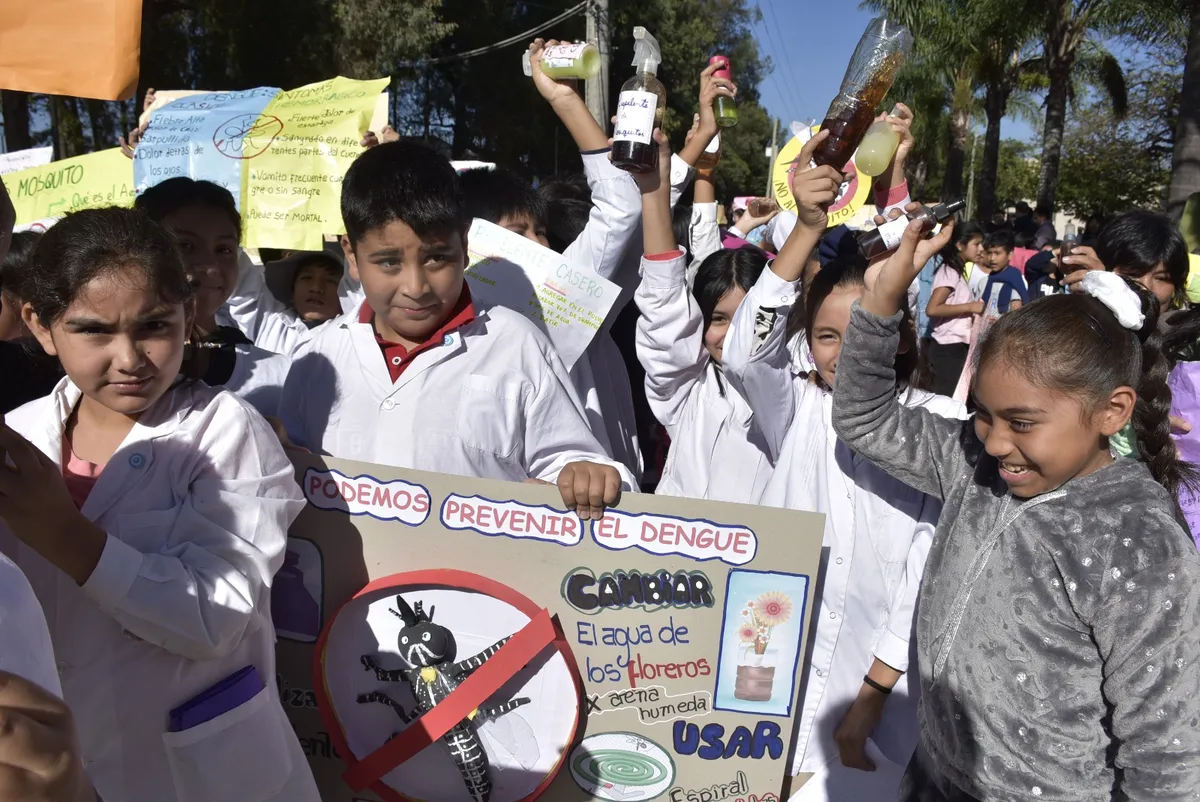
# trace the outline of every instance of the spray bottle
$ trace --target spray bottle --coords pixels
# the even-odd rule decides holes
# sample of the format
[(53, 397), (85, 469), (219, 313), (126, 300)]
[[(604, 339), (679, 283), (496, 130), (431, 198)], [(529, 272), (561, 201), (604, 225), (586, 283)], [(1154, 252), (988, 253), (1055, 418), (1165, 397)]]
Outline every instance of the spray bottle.
[(611, 157), (614, 166), (630, 172), (650, 172), (658, 168), (658, 147), (653, 140), (653, 129), (661, 126), (666, 104), (666, 89), (655, 75), (661, 60), (661, 52), (656, 39), (641, 26), (634, 28), (634, 53), (633, 66), (637, 67), (637, 74), (623, 85), (619, 96)]

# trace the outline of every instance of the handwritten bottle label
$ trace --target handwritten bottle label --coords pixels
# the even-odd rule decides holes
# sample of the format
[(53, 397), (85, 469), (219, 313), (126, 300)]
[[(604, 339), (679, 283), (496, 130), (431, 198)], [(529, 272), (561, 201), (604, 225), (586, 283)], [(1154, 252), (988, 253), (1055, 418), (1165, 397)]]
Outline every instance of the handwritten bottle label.
[(909, 223), (911, 222), (909, 218), (903, 216), (899, 218), (888, 222), (883, 225), (879, 226), (878, 230), (887, 251), (890, 251), (898, 247), (902, 240), (905, 231)]
[(643, 91), (631, 90), (621, 92), (619, 96), (617, 116), (613, 137), (614, 141), (627, 141), (648, 144), (652, 143), (652, 134), (655, 122), (658, 98), (656, 94)]
[(544, 49), (542, 62), (544, 68), (555, 69), (573, 67), (582, 56), (586, 43), (574, 43), (557, 45)]

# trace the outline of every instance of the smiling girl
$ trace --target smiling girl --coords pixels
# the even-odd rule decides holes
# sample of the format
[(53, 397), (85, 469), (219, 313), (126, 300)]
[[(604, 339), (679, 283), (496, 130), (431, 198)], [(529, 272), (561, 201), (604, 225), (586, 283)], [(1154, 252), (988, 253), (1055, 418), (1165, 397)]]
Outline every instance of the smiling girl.
[(636, 341), (638, 357), (646, 371), (646, 398), (657, 419), (666, 428), (672, 444), (656, 493), (743, 503), (756, 503), (772, 471), (765, 445), (751, 424), (751, 411), (741, 393), (730, 386), (722, 373), (723, 342), (736, 309), (765, 268), (766, 256), (759, 248), (748, 245), (736, 250), (720, 250), (705, 258), (697, 271), (693, 290), (688, 290), (686, 254), (675, 249), (664, 258), (646, 257), (642, 263), (642, 280), (634, 297), (640, 311)]
[[(893, 799), (916, 738), (916, 693), (908, 673), (914, 602), (939, 509), (938, 501), (903, 484), (858, 456), (833, 430), (834, 389), (843, 383), (841, 356), (852, 305), (864, 294), (867, 264), (856, 254), (840, 255), (806, 280), (801, 303), (791, 307), (790, 296), (827, 228), (829, 206), (837, 195), (842, 176), (830, 167), (797, 170), (793, 179), (799, 221), (780, 252), (739, 307), (724, 345), (726, 372), (733, 384), (743, 389), (776, 466), (760, 501), (765, 505), (820, 512), (825, 515), (819, 607), (814, 613), (815, 636), (798, 723), (793, 774), (816, 774), (802, 787), (803, 800)], [(911, 386), (917, 363), (915, 327), (906, 309), (903, 339), (892, 348), (893, 379), (888, 396), (938, 414), (966, 416), (961, 404)], [(807, 344), (813, 369), (795, 370), (795, 339)], [(806, 144), (796, 162), (804, 166), (828, 134), (824, 131)]]
[[(907, 773), (903, 801), (1043, 799), (1071, 802), (1110, 799), (1193, 800), (1200, 785), (1200, 587), (1200, 557), (1178, 520), (1174, 492), (1194, 474), (1177, 456), (1170, 438), (1168, 376), (1156, 329), (1159, 300), (1116, 274), (1094, 271), (1080, 281), (1081, 294), (1044, 297), (999, 319), (979, 347), (972, 390), (979, 413), (969, 424), (950, 421), (895, 403), (893, 362), (905, 291), (930, 255), (949, 241), (950, 231), (919, 245), (920, 227), (911, 224), (898, 251), (870, 278), (864, 297), (853, 307), (835, 391), (834, 426), (853, 450), (903, 482), (944, 501), (918, 604), (917, 637), (922, 689), (920, 747)], [(1108, 440), (1133, 419), (1142, 461), (1113, 456)]]
[(148, 188), (134, 204), (173, 234), (183, 258), (194, 291), (195, 317), (189, 337), (189, 350), (186, 371), (214, 387), (223, 387), (246, 399), (265, 416), (278, 416), (282, 387), (290, 365), (290, 359), (255, 346), (239, 329), (219, 323), (218, 319), (238, 280), (241, 220), (232, 195), (217, 184), (179, 176)]
[[(315, 802), (319, 798), (303, 752), (280, 706), (275, 686), (275, 636), (269, 610), (270, 584), (283, 559), (287, 528), (304, 506), (291, 465), (266, 421), (237, 396), (179, 376), (193, 319), (192, 287), (171, 234), (137, 210), (101, 209), (71, 213), (45, 235), (19, 288), (24, 320), (48, 354), (58, 357), (67, 375), (50, 395), (15, 410), (0, 427), (0, 548), (25, 571), (47, 617), (65, 699), (75, 716), (87, 769), (103, 799), (142, 802), (217, 800)], [(235, 675), (235, 694), (215, 694), (207, 711), (193, 710), (191, 725), (172, 725), (173, 712)]]

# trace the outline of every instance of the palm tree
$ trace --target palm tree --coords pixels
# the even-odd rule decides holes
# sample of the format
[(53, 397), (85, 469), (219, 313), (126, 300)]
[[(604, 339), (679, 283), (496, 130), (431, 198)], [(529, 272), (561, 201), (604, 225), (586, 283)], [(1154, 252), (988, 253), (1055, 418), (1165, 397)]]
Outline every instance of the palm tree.
[(971, 117), (977, 106), (976, 94), (983, 93), (983, 109), (987, 122), (982, 162), (979, 172), (978, 218), (990, 219), (995, 203), (996, 174), (998, 170), (1001, 122), (1014, 98), (1038, 85), (1042, 62), (1028, 49), (1039, 29), (1041, 0), (865, 0), (863, 6), (897, 19), (913, 31), (918, 60), (925, 75), (934, 74), (945, 91), (950, 116), (944, 197), (961, 196)]
[(1067, 104), (1072, 95), (1073, 81), (1078, 78), (1081, 65), (1084, 76), (1101, 86), (1114, 102), (1114, 110), (1120, 115), (1125, 93), (1124, 78), (1117, 60), (1098, 43), (1096, 36), (1127, 34), (1151, 41), (1169, 30), (1177, 30), (1184, 17), (1180, 0), (1040, 0), (1045, 9), (1042, 26), (1044, 67), (1047, 78), (1046, 114), (1042, 138), (1042, 160), (1038, 196), (1038, 204), (1053, 209), (1060, 165)]
[(1178, 125), (1174, 148), (1170, 186), (1167, 201), (1167, 214), (1178, 221), (1189, 197), (1200, 190), (1200, 0), (1192, 0), (1189, 41), (1186, 57)]

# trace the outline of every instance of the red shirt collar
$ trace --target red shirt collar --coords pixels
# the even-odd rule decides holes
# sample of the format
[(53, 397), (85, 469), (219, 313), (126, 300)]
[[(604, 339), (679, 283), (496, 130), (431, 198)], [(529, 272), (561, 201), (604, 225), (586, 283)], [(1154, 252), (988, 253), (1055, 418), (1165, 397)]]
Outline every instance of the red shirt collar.
[(476, 319), (476, 313), (468, 286), (464, 280), (460, 295), (449, 315), (439, 328), (410, 350), (404, 346), (384, 339), (373, 326), (375, 312), (367, 302), (362, 303), (358, 318), (360, 323), (371, 324), (375, 339), (382, 349), (393, 382), (397, 381), (400, 376), (417, 355), (436, 346), (443, 344), (448, 334), (468, 324)]

